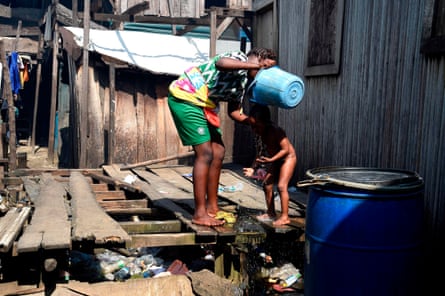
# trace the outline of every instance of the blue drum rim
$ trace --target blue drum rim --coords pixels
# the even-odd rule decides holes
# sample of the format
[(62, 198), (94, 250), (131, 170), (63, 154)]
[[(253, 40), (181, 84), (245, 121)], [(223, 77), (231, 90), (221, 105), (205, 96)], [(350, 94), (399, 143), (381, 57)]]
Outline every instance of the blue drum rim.
[[(368, 167), (348, 167), (328, 166), (307, 170), (306, 175), (312, 179), (299, 182), (300, 187), (306, 186), (327, 187), (333, 189), (351, 188), (368, 191), (399, 192), (411, 191), (416, 189), (423, 190), (424, 184), (423, 180), (418, 173), (411, 171), (391, 168), (387, 169)], [(376, 173), (387, 174), (386, 179), (382, 180), (370, 179), (372, 180), (363, 180), (351, 178), (356, 173), (360, 173), (367, 174)], [(360, 174), (356, 175), (360, 177)]]

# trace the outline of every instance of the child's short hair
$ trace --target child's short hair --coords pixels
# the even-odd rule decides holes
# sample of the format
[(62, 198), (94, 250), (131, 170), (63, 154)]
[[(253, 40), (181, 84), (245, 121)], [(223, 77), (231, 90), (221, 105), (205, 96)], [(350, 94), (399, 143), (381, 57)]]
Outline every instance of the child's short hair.
[(254, 104), (250, 110), (249, 115), (250, 116), (262, 122), (266, 123), (270, 123), (271, 121), (271, 114), (269, 109), (268, 106), (259, 104)]

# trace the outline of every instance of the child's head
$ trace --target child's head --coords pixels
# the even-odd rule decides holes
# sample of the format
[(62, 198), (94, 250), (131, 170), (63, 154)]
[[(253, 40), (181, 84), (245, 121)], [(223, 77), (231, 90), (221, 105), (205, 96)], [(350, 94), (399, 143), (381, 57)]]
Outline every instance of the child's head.
[(271, 124), (271, 115), (268, 106), (259, 104), (254, 104), (256, 105), (253, 105), (249, 113), (249, 121), (254, 132), (258, 134), (262, 134), (263, 131), (266, 126)]

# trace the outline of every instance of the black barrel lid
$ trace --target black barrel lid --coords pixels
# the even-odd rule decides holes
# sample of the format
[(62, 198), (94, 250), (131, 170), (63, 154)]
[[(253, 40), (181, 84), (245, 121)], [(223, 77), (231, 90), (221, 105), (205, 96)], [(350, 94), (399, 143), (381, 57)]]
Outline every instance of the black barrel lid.
[(321, 167), (306, 171), (306, 175), (312, 179), (298, 182), (297, 186), (300, 187), (315, 185), (336, 185), (369, 190), (409, 190), (423, 186), (423, 180), (416, 172), (394, 169), (386, 169), (359, 167)]

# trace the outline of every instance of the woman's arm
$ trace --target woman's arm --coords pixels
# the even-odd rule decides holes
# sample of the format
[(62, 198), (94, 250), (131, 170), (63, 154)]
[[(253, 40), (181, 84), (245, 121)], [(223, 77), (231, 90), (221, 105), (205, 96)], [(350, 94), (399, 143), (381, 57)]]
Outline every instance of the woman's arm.
[(241, 61), (233, 58), (225, 57), (221, 57), (216, 63), (215, 65), (217, 69), (221, 71), (242, 70), (257, 70), (261, 68), (260, 64)]

